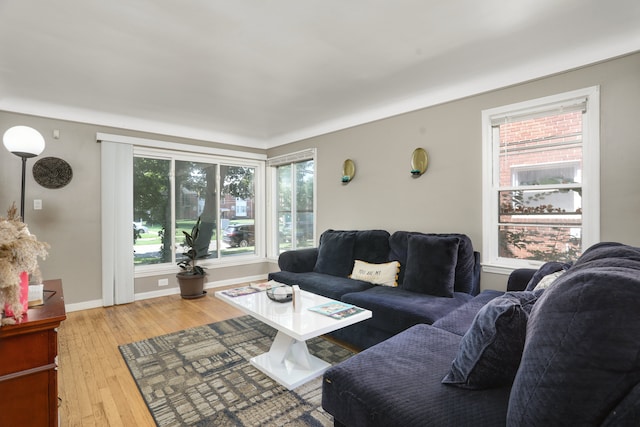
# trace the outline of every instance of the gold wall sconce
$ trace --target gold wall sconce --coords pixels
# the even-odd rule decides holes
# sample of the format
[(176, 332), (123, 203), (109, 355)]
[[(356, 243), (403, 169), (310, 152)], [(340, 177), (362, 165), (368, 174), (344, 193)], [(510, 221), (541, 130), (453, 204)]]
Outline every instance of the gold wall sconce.
[(422, 148), (418, 148), (413, 151), (411, 158), (411, 171), (412, 177), (417, 178), (421, 176), (427, 170), (428, 162), (428, 156), (426, 151)]
[(343, 164), (342, 177), (342, 183), (345, 184), (349, 183), (353, 178), (355, 175), (355, 166), (354, 162), (350, 159), (346, 159)]

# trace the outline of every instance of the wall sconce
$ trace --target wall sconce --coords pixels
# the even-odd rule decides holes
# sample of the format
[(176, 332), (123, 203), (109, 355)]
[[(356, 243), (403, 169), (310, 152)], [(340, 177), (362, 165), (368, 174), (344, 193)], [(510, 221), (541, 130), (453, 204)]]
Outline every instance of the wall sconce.
[(417, 178), (421, 176), (426, 171), (428, 164), (428, 156), (426, 152), (423, 148), (416, 148), (412, 154), (411, 159), (411, 171), (412, 177)]
[(20, 217), (24, 223), (25, 182), (26, 168), (26, 159), (37, 156), (45, 149), (45, 142), (43, 136), (36, 130), (30, 127), (24, 126), (14, 126), (6, 131), (3, 136), (3, 144), (8, 151), (22, 159), (21, 203), (20, 208)]
[(342, 183), (345, 184), (349, 183), (353, 178), (355, 174), (355, 166), (354, 162), (350, 159), (348, 159), (344, 161), (342, 174)]

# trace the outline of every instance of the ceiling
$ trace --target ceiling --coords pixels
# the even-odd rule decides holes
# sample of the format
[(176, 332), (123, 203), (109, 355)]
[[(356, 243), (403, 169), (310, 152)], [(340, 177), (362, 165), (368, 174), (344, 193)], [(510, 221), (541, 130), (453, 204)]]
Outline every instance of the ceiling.
[(259, 148), (268, 148), (559, 72), (640, 50), (640, 1), (636, 0), (345, 0), (102, 0), (0, 0), (0, 110)]

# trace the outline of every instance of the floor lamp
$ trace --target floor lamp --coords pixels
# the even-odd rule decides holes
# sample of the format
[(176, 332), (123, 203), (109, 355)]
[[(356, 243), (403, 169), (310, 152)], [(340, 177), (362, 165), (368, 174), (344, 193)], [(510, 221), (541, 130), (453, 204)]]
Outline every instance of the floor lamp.
[(26, 159), (37, 156), (45, 149), (45, 142), (43, 136), (36, 130), (30, 127), (24, 126), (14, 126), (5, 132), (3, 138), (3, 142), (6, 149), (14, 155), (21, 157), (22, 161), (21, 201), (20, 210), (20, 215), (23, 222), (24, 222), (25, 188), (26, 166)]

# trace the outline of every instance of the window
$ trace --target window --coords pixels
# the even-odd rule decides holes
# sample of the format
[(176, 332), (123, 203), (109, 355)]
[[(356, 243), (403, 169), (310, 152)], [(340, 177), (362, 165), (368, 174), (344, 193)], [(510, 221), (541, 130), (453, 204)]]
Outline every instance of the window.
[(484, 263), (486, 271), (536, 266), (546, 261), (573, 261), (589, 246), (599, 240), (599, 114), (598, 87), (483, 111), (483, 187), (483, 241)]
[(269, 159), (268, 164), (272, 167), (275, 184), (275, 199), (273, 217), (277, 226), (274, 240), (277, 254), (287, 250), (315, 247), (315, 150), (307, 150), (276, 158)]
[(134, 210), (133, 226), (134, 230), (134, 265), (139, 266), (170, 263), (174, 269), (175, 262), (182, 259), (183, 230), (190, 232), (197, 220), (201, 218), (200, 234), (196, 244), (199, 255), (205, 265), (216, 259), (227, 259), (242, 255), (259, 255), (259, 244), (261, 240), (256, 232), (260, 227), (256, 220), (259, 207), (256, 199), (257, 175), (261, 163), (248, 160), (232, 160), (221, 157), (182, 153), (135, 147), (134, 152)]

